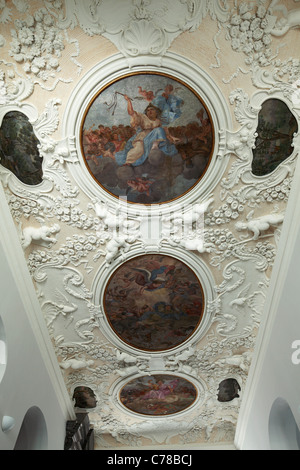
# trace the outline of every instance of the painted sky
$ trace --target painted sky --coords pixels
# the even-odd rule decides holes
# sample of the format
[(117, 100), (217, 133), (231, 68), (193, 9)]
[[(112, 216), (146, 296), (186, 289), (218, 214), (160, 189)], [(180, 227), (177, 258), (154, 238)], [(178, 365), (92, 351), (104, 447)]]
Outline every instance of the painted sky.
[(184, 125), (194, 120), (196, 115), (202, 108), (197, 96), (188, 88), (179, 82), (163, 75), (149, 74), (139, 74), (123, 78), (112, 84), (102, 91), (93, 102), (86, 117), (84, 124), (84, 128), (96, 127), (101, 123), (109, 127), (120, 124), (129, 125), (130, 121), (127, 111), (127, 103), (122, 95), (117, 95), (117, 104), (113, 113), (109, 107), (114, 101), (115, 92), (120, 92), (127, 95), (133, 99), (133, 107), (138, 112), (143, 112), (149, 103), (139, 95), (139, 86), (148, 91), (151, 90), (155, 94), (163, 91), (166, 85), (171, 84), (174, 88), (174, 94), (183, 99), (182, 114), (177, 120), (173, 122), (174, 126)]

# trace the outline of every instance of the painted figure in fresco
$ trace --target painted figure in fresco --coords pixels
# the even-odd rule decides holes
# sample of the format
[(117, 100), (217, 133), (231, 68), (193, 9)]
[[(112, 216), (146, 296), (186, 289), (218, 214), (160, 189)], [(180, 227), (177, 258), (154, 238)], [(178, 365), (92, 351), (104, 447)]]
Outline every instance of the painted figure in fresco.
[(173, 79), (159, 74), (135, 74), (114, 82), (98, 94), (88, 110), (82, 127), (82, 149), (89, 170), (97, 182), (106, 190), (116, 197), (124, 196), (128, 202), (142, 204), (158, 204), (172, 200), (186, 193), (199, 181), (209, 165), (214, 143), (212, 122), (201, 100), (187, 87)]
[(121, 339), (135, 347), (152, 351), (168, 349), (182, 343), (194, 332), (202, 317), (203, 309), (203, 293), (197, 277), (182, 263), (170, 257), (158, 255), (146, 255), (141, 258), (134, 259), (127, 262), (114, 273), (108, 284), (105, 292), (104, 307), (110, 325)]
[(137, 413), (149, 415), (163, 416), (179, 412), (187, 408), (193, 404), (197, 396), (197, 392), (193, 384), (182, 378), (177, 376), (160, 374), (162, 375), (144, 376), (131, 380), (122, 390), (120, 394), (120, 399), (124, 406)]
[(156, 399), (163, 400), (174, 391), (178, 382), (178, 379), (174, 379), (173, 381), (166, 383), (165, 383), (161, 380), (160, 379), (157, 383), (153, 383), (150, 379), (148, 383), (150, 390), (142, 397), (145, 399)]
[(133, 137), (129, 139), (123, 150), (115, 154), (115, 160), (120, 165), (124, 165), (122, 164), (137, 166), (143, 164), (148, 157), (151, 150), (156, 148), (161, 150), (165, 154), (170, 156), (178, 154), (178, 152), (175, 146), (168, 140), (166, 132), (162, 125), (160, 108), (151, 103), (147, 106), (144, 114), (134, 111), (131, 99), (127, 95), (123, 95), (127, 102), (127, 107), (128, 113), (131, 119), (131, 125), (136, 131)]
[(162, 94), (157, 94), (153, 97), (152, 104), (157, 107), (161, 110), (161, 120), (164, 125), (167, 125), (173, 122), (180, 117), (182, 113), (181, 108), (184, 102), (181, 98), (177, 96), (173, 93), (174, 89), (173, 85), (167, 84)]
[(142, 286), (140, 292), (142, 293), (145, 289), (149, 290), (153, 290), (164, 287), (166, 283), (166, 278), (161, 278), (157, 276), (164, 273), (166, 275), (175, 269), (175, 266), (173, 265), (160, 266), (160, 264), (153, 261), (148, 266), (150, 270), (145, 269), (141, 268), (133, 268), (137, 273), (135, 278), (135, 282), (139, 285)]

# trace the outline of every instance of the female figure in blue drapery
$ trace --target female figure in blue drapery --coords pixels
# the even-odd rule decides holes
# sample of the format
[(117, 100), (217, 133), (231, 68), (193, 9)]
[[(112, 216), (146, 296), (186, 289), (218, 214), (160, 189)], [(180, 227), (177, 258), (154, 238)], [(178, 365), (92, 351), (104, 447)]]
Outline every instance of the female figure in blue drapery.
[(150, 103), (146, 109), (144, 114), (134, 111), (131, 100), (127, 95), (123, 95), (127, 102), (127, 110), (131, 120), (130, 125), (137, 130), (136, 131), (135, 135), (128, 140), (123, 150), (115, 153), (115, 160), (118, 165), (128, 165), (137, 166), (143, 164), (147, 159), (152, 148), (157, 148), (167, 155), (172, 156), (177, 154), (178, 152), (174, 144), (171, 142), (166, 129), (162, 127), (161, 115), (163, 111), (162, 109), (152, 103)]

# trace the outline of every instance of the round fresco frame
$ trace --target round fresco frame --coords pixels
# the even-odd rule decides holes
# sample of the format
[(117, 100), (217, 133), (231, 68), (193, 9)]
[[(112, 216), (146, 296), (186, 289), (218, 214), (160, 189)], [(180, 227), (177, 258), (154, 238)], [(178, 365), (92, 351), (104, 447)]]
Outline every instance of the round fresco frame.
[[(127, 59), (119, 53), (99, 63), (86, 74), (74, 89), (66, 106), (62, 124), (63, 137), (69, 139), (73, 163), (69, 167), (76, 183), (89, 198), (105, 202), (110, 210), (125, 209), (129, 216), (135, 216), (137, 210), (142, 214), (148, 215), (150, 207), (152, 215), (163, 215), (172, 210), (193, 204), (197, 201), (209, 198), (214, 188), (220, 180), (226, 168), (227, 163), (224, 144), (224, 130), (231, 128), (232, 122), (231, 114), (226, 101), (217, 85), (211, 81), (211, 77), (195, 63), (177, 54), (169, 52), (154, 63), (146, 65), (142, 58), (138, 58), (133, 66), (129, 69)], [(199, 184), (195, 184), (191, 189), (181, 196), (163, 204), (131, 204), (122, 198), (117, 198), (102, 188), (95, 180), (88, 169), (82, 152), (81, 137), (82, 125), (86, 111), (96, 95), (113, 83), (117, 83), (123, 77), (133, 74), (164, 74), (168, 77), (171, 77), (179, 83), (181, 82), (196, 96), (200, 96), (211, 118), (211, 122), (214, 130), (214, 146), (209, 165), (202, 177)]]
[[(214, 288), (215, 282), (209, 269), (203, 261), (193, 253), (188, 253), (179, 247), (167, 247), (159, 251), (159, 255), (172, 257), (188, 266), (198, 279), (203, 290), (203, 295), (204, 301), (202, 318), (199, 325), (189, 337), (181, 344), (167, 350), (153, 351), (144, 350), (136, 348), (125, 342), (117, 335), (111, 327), (106, 317), (104, 305), (104, 297), (108, 280), (122, 264), (116, 263), (108, 267), (104, 265), (101, 266), (95, 276), (92, 284), (93, 300), (94, 305), (98, 306), (100, 314), (99, 315), (100, 328), (103, 335), (118, 348), (126, 351), (130, 354), (148, 357), (160, 357), (178, 352), (186, 348), (189, 344), (200, 340), (206, 333), (211, 324), (212, 310), (208, 307), (215, 299), (215, 292)], [(139, 257), (144, 254), (140, 250), (139, 246), (133, 246), (130, 253), (122, 263)], [(150, 250), (145, 253), (147, 254), (158, 255), (157, 251)]]
[(165, 204), (181, 198), (199, 184), (210, 164), (215, 144), (215, 131), (210, 113), (202, 98), (188, 85), (181, 80), (164, 72), (142, 71), (123, 75), (104, 86), (92, 99), (84, 113), (80, 128), (80, 140), (81, 152), (86, 166), (91, 176), (101, 188), (115, 198), (126, 199), (127, 203), (148, 205)]
[[(149, 353), (165, 352), (180, 346), (188, 341), (199, 327), (203, 318), (205, 302), (203, 288), (198, 277), (186, 263), (173, 257), (159, 253), (147, 254), (134, 257), (118, 266), (106, 283), (102, 302), (105, 316), (110, 327), (122, 342), (135, 349)], [(176, 272), (180, 272), (180, 278), (176, 277)], [(180, 305), (177, 303), (180, 297)]]

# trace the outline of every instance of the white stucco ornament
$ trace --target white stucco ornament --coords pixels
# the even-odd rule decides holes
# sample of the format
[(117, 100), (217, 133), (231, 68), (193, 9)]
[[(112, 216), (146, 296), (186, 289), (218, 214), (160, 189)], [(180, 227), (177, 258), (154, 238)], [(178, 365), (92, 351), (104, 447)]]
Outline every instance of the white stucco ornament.
[(53, 224), (51, 227), (49, 226), (34, 227), (30, 226), (24, 228), (22, 234), (22, 245), (25, 250), (29, 245), (33, 243), (41, 245), (48, 246), (57, 242), (56, 237), (52, 236), (60, 231), (60, 226), (57, 224)]
[(88, 368), (94, 364), (94, 361), (92, 360), (88, 360), (71, 358), (67, 360), (60, 363), (60, 367), (66, 370), (67, 369), (79, 370), (83, 369)]
[(118, 49), (127, 57), (136, 57), (140, 55), (158, 56), (165, 53), (175, 38), (184, 31), (194, 31), (200, 24), (209, 11), (211, 17), (216, 17), (221, 21), (225, 21), (228, 11), (224, 3), (219, 0), (212, 2), (208, 0), (173, 0), (171, 4), (168, 0), (114, 0), (114, 8), (112, 9), (110, 0), (97, 1), (93, 0), (66, 0), (66, 15), (59, 23), (60, 27), (68, 27), (78, 25), (89, 35), (101, 34), (114, 43)]
[(272, 227), (277, 227), (283, 222), (284, 218), (284, 214), (280, 213), (276, 214), (276, 213), (266, 215), (255, 218), (253, 216), (254, 211), (251, 211), (247, 217), (247, 221), (245, 222), (240, 221), (236, 223), (236, 228), (238, 231), (245, 230), (251, 231), (253, 234), (253, 240), (257, 240), (262, 233)]

